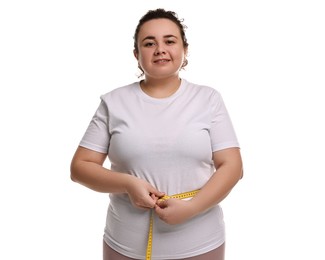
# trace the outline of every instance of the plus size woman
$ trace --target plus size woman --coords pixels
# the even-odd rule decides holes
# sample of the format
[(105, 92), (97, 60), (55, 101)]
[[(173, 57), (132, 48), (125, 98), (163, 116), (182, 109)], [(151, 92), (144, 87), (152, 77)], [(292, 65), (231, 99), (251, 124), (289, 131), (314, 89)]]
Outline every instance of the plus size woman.
[[(71, 179), (97, 192), (108, 193), (110, 198), (103, 238), (103, 260), (149, 259), (162, 260), (173, 259), (212, 260), (223, 260), (225, 252), (225, 227), (222, 210), (219, 204), (230, 192), (242, 177), (242, 162), (239, 145), (232, 123), (220, 93), (215, 88), (187, 81), (178, 74), (187, 64), (188, 44), (185, 33), (185, 26), (175, 12), (158, 9), (148, 11), (139, 21), (134, 34), (134, 55), (138, 62), (138, 66), (142, 73), (142, 79), (123, 86), (119, 86), (101, 96), (101, 101), (76, 151), (71, 163)], [(110, 160), (110, 169), (103, 166), (105, 160)]]

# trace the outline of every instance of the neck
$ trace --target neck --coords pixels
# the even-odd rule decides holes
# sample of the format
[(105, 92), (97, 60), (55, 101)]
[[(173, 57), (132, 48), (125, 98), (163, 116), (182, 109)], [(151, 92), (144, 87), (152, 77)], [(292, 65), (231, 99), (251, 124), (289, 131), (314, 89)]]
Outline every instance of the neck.
[(147, 78), (139, 83), (143, 91), (150, 96), (154, 97), (155, 98), (165, 98), (170, 96), (175, 93), (178, 89), (181, 83), (181, 81), (179, 77), (172, 77), (174, 78), (158, 79), (151, 79)]

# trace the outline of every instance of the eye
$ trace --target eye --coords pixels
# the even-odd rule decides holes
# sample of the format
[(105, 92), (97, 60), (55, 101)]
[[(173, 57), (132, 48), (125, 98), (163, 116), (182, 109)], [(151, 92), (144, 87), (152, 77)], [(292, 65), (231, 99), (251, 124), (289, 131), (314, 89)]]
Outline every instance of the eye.
[(147, 47), (151, 47), (155, 45), (155, 43), (153, 42), (148, 42), (144, 43), (144, 46)]
[(167, 40), (166, 43), (167, 45), (171, 45), (175, 43), (175, 41), (171, 40)]

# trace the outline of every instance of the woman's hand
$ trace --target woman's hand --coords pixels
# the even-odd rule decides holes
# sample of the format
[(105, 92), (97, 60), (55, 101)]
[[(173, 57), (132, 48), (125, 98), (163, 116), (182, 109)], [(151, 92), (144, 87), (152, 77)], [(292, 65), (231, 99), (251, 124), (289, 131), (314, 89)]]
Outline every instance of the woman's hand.
[(166, 194), (164, 193), (159, 191), (149, 183), (146, 181), (133, 176), (132, 175), (132, 179), (128, 182), (126, 189), (128, 195), (133, 205), (138, 208), (147, 209), (154, 208), (158, 199)]
[(187, 220), (195, 215), (195, 211), (192, 206), (190, 200), (184, 200), (173, 198), (169, 198), (171, 199), (163, 200), (158, 200), (156, 204), (155, 211), (156, 213), (159, 217), (161, 219), (168, 224), (179, 224), (186, 221)]

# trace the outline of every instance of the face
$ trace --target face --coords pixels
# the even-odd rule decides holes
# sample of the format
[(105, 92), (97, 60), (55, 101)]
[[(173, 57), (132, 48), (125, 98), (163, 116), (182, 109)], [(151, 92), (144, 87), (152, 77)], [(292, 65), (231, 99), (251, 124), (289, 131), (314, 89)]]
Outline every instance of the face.
[(146, 77), (158, 79), (174, 76), (178, 76), (179, 71), (181, 68), (185, 58), (187, 50), (184, 48), (179, 29), (175, 23), (168, 19), (153, 19), (143, 24), (138, 35), (138, 52), (133, 52), (143, 70)]

